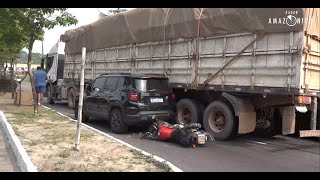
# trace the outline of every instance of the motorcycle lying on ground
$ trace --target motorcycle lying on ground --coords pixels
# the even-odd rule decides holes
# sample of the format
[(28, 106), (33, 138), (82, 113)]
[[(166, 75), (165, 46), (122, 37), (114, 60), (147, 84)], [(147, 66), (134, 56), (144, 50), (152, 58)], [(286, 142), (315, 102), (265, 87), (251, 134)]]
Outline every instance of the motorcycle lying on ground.
[(186, 124), (180, 123), (182, 124), (173, 124), (173, 125), (165, 121), (159, 120), (157, 120), (153, 122), (153, 124), (148, 128), (148, 132), (147, 132), (140, 138), (163, 141), (170, 141), (181, 145), (185, 147), (191, 147), (195, 148), (198, 145), (205, 145), (209, 140), (214, 141), (214, 138), (208, 133), (202, 130), (200, 130), (201, 128), (201, 124), (197, 123)]

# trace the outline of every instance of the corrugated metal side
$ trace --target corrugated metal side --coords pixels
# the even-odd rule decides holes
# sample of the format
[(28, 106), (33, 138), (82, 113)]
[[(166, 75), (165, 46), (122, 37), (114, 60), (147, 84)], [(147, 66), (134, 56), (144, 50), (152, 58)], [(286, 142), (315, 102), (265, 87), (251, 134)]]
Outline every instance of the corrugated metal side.
[(301, 67), (300, 71), (302, 73), (300, 77), (301, 77), (300, 82), (301, 82), (300, 86), (308, 90), (320, 90), (320, 40), (312, 37), (308, 35), (305, 35), (304, 44), (303, 57), (302, 55)]
[[(85, 78), (90, 79), (97, 77), (102, 73), (120, 72), (139, 73), (166, 73), (170, 78), (170, 83), (181, 83), (190, 86), (194, 79), (196, 74), (200, 85), (204, 82), (210, 74), (214, 74), (226, 63), (236, 55), (256, 37), (256, 34), (247, 33), (245, 34), (231, 34), (233, 35), (211, 37), (199, 39), (199, 50), (200, 56), (198, 73), (196, 73), (195, 58), (196, 39), (181, 39), (162, 42), (153, 42), (124, 46), (120, 46), (87, 52)], [(304, 73), (302, 73), (302, 48), (304, 40), (304, 36), (303, 32), (289, 32), (287, 33), (274, 33), (265, 35), (245, 51), (241, 56), (228, 66), (216, 77), (208, 84), (222, 86), (226, 85), (239, 86), (283, 87), (288, 89), (293, 88), (300, 88)], [(81, 54), (69, 55), (66, 56), (65, 77), (72, 77), (73, 72), (77, 79), (80, 73), (80, 66)], [(316, 79), (307, 79), (307, 80), (312, 81), (311, 86), (319, 90), (319, 85), (316, 85)], [(317, 62), (319, 65), (319, 58)]]

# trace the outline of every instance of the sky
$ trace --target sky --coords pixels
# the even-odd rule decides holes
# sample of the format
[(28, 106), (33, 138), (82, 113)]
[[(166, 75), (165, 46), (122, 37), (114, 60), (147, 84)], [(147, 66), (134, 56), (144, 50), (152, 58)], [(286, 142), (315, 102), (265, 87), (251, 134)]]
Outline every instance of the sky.
[[(48, 30), (47, 28), (45, 31), (44, 39), (43, 44), (44, 54), (48, 53), (51, 48), (52, 47), (53, 47), (58, 40), (61, 34), (64, 34), (65, 31), (72, 29), (95, 22), (99, 19), (99, 11), (107, 15), (110, 8), (69, 8), (67, 11), (73, 15), (78, 19), (78, 24), (76, 25), (69, 26), (65, 27), (57, 26), (55, 28)], [(40, 41), (35, 41), (34, 45), (33, 46), (33, 52), (42, 53), (42, 42)], [(122, 8), (128, 10), (135, 9), (133, 8)], [(27, 52), (27, 48), (23, 50)]]

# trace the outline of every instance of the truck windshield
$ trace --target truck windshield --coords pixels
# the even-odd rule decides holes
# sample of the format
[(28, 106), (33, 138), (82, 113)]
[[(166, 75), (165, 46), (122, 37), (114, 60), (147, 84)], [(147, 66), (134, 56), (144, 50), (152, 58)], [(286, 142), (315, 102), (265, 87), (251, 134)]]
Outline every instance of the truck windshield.
[(160, 92), (158, 91), (165, 92), (169, 91), (169, 84), (168, 79), (163, 79), (159, 78), (161, 79), (135, 79), (134, 88), (140, 91), (145, 92), (149, 92), (153, 91)]

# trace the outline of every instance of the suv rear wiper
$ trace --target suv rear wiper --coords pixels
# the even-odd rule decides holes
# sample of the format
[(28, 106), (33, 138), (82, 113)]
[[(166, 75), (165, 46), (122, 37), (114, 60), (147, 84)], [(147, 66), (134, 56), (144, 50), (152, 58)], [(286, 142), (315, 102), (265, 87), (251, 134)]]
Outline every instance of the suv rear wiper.
[(150, 89), (152, 90), (146, 90), (149, 92), (158, 90), (156, 89)]

